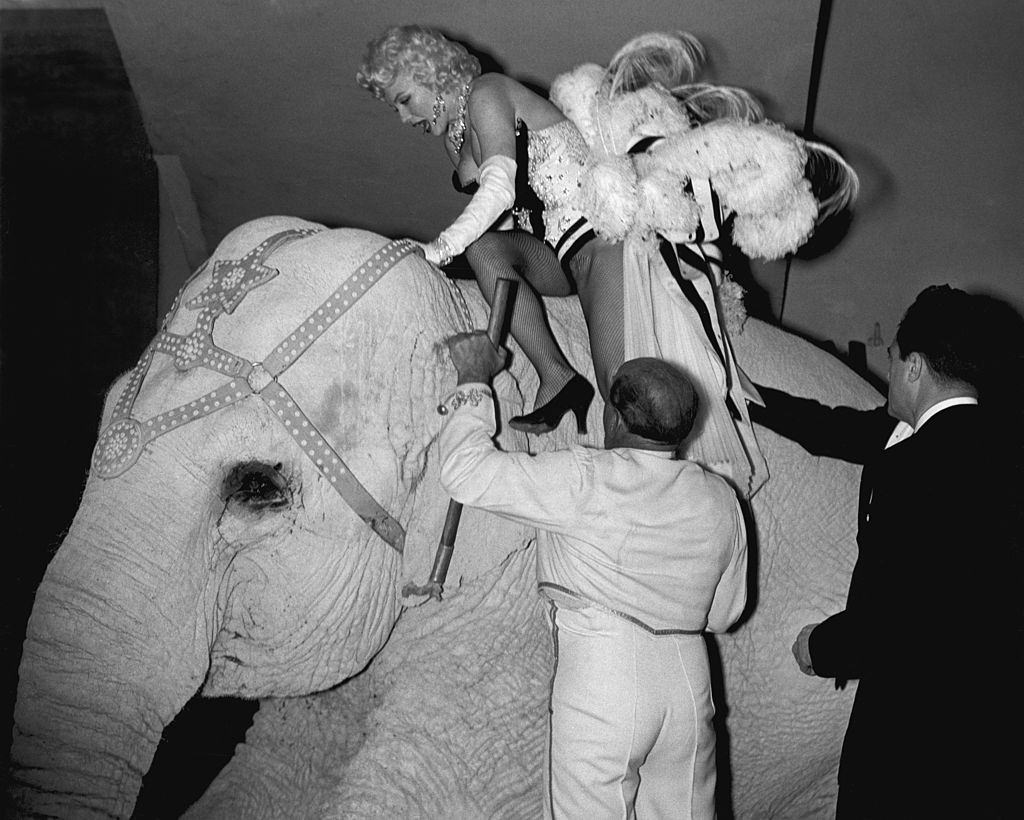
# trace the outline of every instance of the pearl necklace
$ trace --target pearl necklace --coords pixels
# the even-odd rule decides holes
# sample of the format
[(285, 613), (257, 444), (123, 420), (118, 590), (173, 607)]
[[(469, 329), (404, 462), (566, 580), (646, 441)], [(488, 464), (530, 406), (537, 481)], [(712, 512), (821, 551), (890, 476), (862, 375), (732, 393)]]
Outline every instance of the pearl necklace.
[(449, 140), (457, 155), (460, 151), (464, 141), (466, 126), (465, 118), (471, 86), (467, 83), (457, 98), (457, 109), (455, 118), (449, 123), (447, 135)]

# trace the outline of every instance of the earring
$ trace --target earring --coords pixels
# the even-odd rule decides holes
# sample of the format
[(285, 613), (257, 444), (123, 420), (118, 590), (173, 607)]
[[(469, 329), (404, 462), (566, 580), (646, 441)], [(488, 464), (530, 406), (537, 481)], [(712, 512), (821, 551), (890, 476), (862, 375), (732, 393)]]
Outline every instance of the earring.
[(433, 105), (433, 118), (431, 122), (431, 126), (434, 126), (442, 113), (446, 110), (446, 104), (442, 95), (438, 92)]

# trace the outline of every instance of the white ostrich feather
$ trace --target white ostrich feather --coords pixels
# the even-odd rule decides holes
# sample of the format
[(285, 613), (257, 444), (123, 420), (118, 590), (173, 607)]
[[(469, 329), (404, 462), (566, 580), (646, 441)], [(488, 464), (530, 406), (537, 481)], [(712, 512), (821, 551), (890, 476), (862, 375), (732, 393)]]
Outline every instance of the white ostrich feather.
[(645, 240), (658, 232), (678, 236), (687, 236), (697, 228), (700, 220), (700, 208), (694, 198), (686, 193), (677, 174), (661, 169), (655, 169), (639, 177), (637, 185), (638, 210), (634, 228)]
[(631, 39), (611, 58), (605, 76), (605, 87), (610, 97), (632, 92), (651, 85), (659, 84), (667, 88), (690, 82), (696, 77), (705, 60), (705, 51), (697, 38), (687, 32), (650, 32)]
[(632, 230), (638, 207), (635, 169), (629, 157), (618, 156), (595, 162), (582, 177), (579, 197), (580, 209), (588, 218), (595, 230), (604, 237), (612, 241), (624, 239)]
[[(764, 121), (760, 104), (745, 90), (693, 82), (704, 60), (704, 50), (690, 34), (647, 33), (631, 40), (612, 58), (607, 70), (589, 63), (557, 77), (550, 98), (583, 133), (594, 159), (582, 178), (578, 205), (600, 235), (615, 241), (632, 233), (646, 239), (658, 233), (677, 235), (690, 233), (700, 220), (699, 205), (682, 190), (691, 179), (709, 179), (726, 210), (736, 214), (731, 238), (747, 256), (774, 259), (799, 249), (824, 217), (850, 204), (857, 195), (858, 179), (850, 165), (829, 146), (806, 141), (780, 125)], [(651, 147), (633, 157), (626, 152), (646, 137), (658, 138)]]

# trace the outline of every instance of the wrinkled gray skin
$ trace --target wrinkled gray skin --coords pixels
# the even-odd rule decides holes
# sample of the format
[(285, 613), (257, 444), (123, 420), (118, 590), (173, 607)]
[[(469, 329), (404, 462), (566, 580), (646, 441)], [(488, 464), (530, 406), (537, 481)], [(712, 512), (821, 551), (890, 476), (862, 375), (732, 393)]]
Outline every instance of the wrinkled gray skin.
[[(401, 261), (280, 379), (374, 496), (408, 531), (401, 557), (355, 516), (263, 403), (252, 397), (181, 427), (149, 444), (135, 467), (113, 479), (90, 476), (74, 525), (43, 578), (28, 627), (15, 714), (11, 797), (25, 815), (129, 817), (163, 729), (195, 692), (262, 699), (246, 742), (189, 815), (193, 817), (537, 817), (540, 813), (547, 689), (552, 666), (541, 601), (533, 588), (533, 531), (466, 509), (443, 602), (401, 598), (403, 583), (426, 580), (448, 503), (436, 477), (437, 400), (454, 387), (454, 373), (441, 342), (453, 332), (486, 325), (487, 309), (474, 285), (452, 284), (416, 255)], [(736, 817), (821, 817), (831, 809), (840, 744), (853, 694), (799, 674), (788, 649), (799, 627), (841, 607), (853, 563), (857, 470), (848, 464), (810, 457), (793, 444), (760, 430), (773, 477), (752, 502), (756, 539), (751, 614), (734, 633), (717, 638), (722, 660), (731, 798)], [(260, 361), (386, 240), (361, 230), (326, 230), (276, 251), (267, 263), (280, 272), (214, 325), (216, 344), (250, 360)], [(734, 339), (738, 359), (755, 380), (834, 403), (874, 407), (879, 395), (838, 362), (793, 336), (752, 319)], [(178, 371), (167, 356), (157, 355), (133, 413), (142, 420), (191, 400), (225, 381), (207, 370)], [(225, 479), (240, 464), (266, 464), (279, 485), (279, 504), (263, 507), (225, 496)], [(551, 320), (571, 359), (588, 373), (585, 327), (576, 300), (550, 300)], [(521, 355), (495, 383), (504, 418), (529, 408), (537, 381)], [(244, 224), (221, 242), (214, 259), (237, 259), (273, 233), (288, 227), (319, 227), (286, 217)], [(546, 450), (578, 439), (569, 421), (555, 434), (535, 439), (504, 429), (498, 439), (506, 448)], [(181, 306), (168, 327), (178, 334), (193, 329), (197, 313)], [(209, 284), (209, 269), (186, 286), (186, 301)], [(589, 417), (591, 433), (600, 430), (601, 407), (595, 402)], [(105, 416), (124, 385), (123, 377), (112, 389)]]

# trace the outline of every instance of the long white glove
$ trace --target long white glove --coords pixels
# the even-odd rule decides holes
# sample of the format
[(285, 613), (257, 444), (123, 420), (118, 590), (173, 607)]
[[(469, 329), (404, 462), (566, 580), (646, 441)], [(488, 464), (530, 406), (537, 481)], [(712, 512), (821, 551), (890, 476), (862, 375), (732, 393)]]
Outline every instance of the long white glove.
[(446, 264), (490, 228), (499, 217), (512, 206), (515, 200), (515, 188), (516, 162), (512, 158), (501, 155), (493, 155), (481, 164), (478, 178), (479, 186), (466, 207), (456, 220), (433, 241), (423, 246), (427, 260), (439, 266)]

